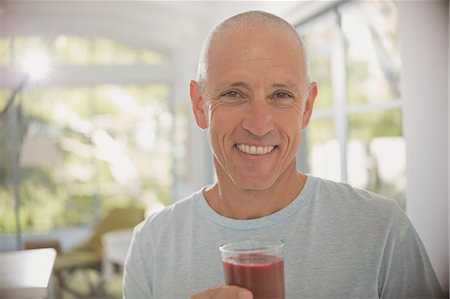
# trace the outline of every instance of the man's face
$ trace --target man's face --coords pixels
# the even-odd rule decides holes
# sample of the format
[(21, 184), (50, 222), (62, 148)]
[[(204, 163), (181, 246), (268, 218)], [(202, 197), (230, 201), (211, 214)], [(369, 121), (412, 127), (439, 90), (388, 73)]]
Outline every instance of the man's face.
[(316, 90), (313, 84), (314, 95), (309, 98), (300, 46), (295, 40), (283, 34), (270, 33), (248, 28), (244, 30), (222, 35), (211, 46), (208, 62), (208, 71), (201, 96), (202, 100), (206, 102), (208, 111), (201, 115), (196, 113), (197, 122), (207, 127), (209, 140), (214, 154), (217, 174), (221, 183), (233, 184), (244, 190), (264, 190), (269, 188), (282, 176), (293, 175), (296, 171), (295, 157), (300, 144), (302, 130), (308, 123)]

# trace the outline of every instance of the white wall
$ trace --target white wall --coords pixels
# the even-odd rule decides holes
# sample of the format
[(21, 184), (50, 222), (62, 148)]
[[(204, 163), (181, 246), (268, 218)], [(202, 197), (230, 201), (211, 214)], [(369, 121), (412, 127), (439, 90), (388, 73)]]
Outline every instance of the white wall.
[(437, 0), (433, 1), (398, 1), (400, 46), (402, 61), (402, 94), (404, 106), (403, 111), (407, 161), (407, 182), (406, 195), (407, 213), (415, 226), (427, 250), (434, 268), (443, 288), (448, 292), (449, 280), (449, 274), (448, 191), (448, 143), (449, 139), (448, 114), (448, 67), (449, 53), (448, 49), (449, 37), (449, 4), (447, 0)]

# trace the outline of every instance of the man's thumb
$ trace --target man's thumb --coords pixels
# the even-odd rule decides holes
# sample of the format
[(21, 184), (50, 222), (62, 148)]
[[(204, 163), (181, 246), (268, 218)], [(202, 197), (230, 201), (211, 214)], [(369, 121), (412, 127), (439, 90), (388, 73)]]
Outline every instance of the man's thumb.
[(238, 298), (241, 299), (253, 299), (253, 295), (252, 294), (249, 290), (243, 289), (241, 289), (238, 294)]

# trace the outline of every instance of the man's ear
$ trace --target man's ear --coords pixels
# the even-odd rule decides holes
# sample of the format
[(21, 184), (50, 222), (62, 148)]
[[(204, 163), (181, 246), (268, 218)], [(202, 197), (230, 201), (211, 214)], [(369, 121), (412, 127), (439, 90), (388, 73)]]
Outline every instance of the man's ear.
[(202, 129), (206, 129), (208, 126), (207, 115), (207, 111), (205, 111), (205, 109), (206, 105), (204, 105), (204, 101), (200, 91), (200, 87), (198, 83), (196, 81), (192, 80), (190, 82), (190, 97), (191, 101), (192, 109), (194, 113), (197, 125)]
[(307, 99), (306, 100), (305, 107), (303, 113), (302, 126), (303, 130), (309, 123), (312, 114), (313, 108), (314, 103), (318, 92), (317, 85), (315, 81), (311, 83), (309, 94)]

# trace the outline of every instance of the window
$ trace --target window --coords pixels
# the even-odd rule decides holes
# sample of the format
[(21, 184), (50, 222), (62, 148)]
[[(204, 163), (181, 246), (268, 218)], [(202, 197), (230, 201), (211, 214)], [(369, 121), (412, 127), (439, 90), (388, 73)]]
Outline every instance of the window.
[[(170, 203), (174, 180), (174, 159), (184, 159), (182, 150), (175, 156), (173, 142), (183, 145), (185, 133), (179, 131), (174, 139), (176, 129), (181, 131), (186, 129), (184, 112), (176, 110), (171, 103), (171, 85), (167, 82), (140, 84), (101, 84), (95, 85), (55, 86), (50, 75), (48, 87), (30, 84), (17, 95), (15, 104), (0, 120), (0, 225), (0, 232), (16, 232), (15, 198), (14, 185), (18, 184), (20, 199), (20, 226), (22, 230), (42, 231), (71, 226), (91, 224), (97, 220), (100, 212), (116, 206), (135, 205), (152, 208)], [(0, 67), (13, 67), (18, 64), (21, 55), (30, 49), (44, 49), (51, 54), (54, 65), (78, 67), (80, 71), (90, 71), (84, 66), (97, 65), (133, 66), (138, 65), (163, 65), (169, 63), (168, 55), (146, 49), (135, 49), (110, 39), (102, 37), (89, 38), (81, 36), (60, 36), (49, 40), (43, 37), (17, 37), (0, 39), (0, 50), (5, 49), (4, 55), (0, 56)], [(0, 112), (12, 91), (3, 87), (0, 91)], [(15, 181), (14, 154), (20, 152), (19, 174)], [(18, 148), (13, 145), (14, 135), (18, 141)]]
[(301, 169), (314, 175), (349, 183), (355, 186), (373, 191), (394, 199), (404, 208), (405, 186), (405, 149), (402, 133), (402, 122), (400, 84), (400, 62), (397, 41), (397, 19), (395, 3), (387, 1), (377, 2), (350, 2), (297, 27), (304, 38), (309, 56), (313, 79), (318, 81), (319, 91), (311, 122), (306, 131), (304, 140), (306, 153), (301, 154), (304, 160), (300, 164)]

